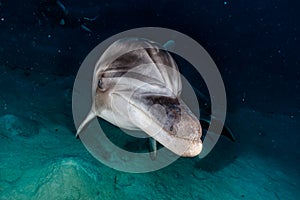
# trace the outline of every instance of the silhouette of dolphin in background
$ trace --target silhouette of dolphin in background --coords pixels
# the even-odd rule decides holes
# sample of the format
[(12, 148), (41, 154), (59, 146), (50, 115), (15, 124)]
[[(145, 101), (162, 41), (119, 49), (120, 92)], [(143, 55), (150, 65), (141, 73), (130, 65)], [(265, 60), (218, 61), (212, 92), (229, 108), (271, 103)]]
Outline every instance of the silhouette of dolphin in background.
[(44, 0), (39, 2), (37, 9), (36, 14), (37, 15), (39, 24), (43, 23), (40, 21), (44, 20), (48, 22), (53, 26), (59, 25), (60, 26), (64, 27), (75, 28), (79, 27), (85, 31), (91, 33), (92, 31), (88, 26), (87, 24), (96, 20), (98, 16), (97, 16), (93, 18), (74, 16), (76, 15), (70, 13), (66, 6), (59, 0)]

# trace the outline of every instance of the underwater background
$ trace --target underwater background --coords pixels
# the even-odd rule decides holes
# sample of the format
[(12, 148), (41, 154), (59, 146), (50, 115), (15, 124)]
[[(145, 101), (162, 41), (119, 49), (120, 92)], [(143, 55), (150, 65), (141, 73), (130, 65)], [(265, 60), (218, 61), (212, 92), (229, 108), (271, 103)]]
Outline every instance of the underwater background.
[[(300, 22), (299, 1), (277, 0), (251, 1), (247, 0), (233, 1), (204, 0), (178, 1), (165, 0), (159, 1), (115, 1), (27, 0), (0, 0), (0, 148), (0, 199), (257, 199), (274, 199), (295, 200), (300, 199), (300, 139)], [(106, 166), (91, 156), (79, 139), (75, 139), (76, 129), (73, 122), (72, 111), (72, 90), (76, 74), (83, 60), (92, 49), (107, 38), (122, 31), (139, 27), (162, 27), (176, 30), (190, 36), (203, 46), (211, 56), (221, 72), (227, 94), (228, 108), (226, 123), (235, 136), (235, 142), (231, 142), (227, 138), (221, 137), (212, 152), (206, 158), (181, 158), (167, 167), (158, 171), (141, 174), (133, 174), (117, 171)], [(120, 130), (110, 124), (102, 122), (107, 127), (108, 135), (120, 135)], [(136, 145), (125, 141), (125, 145)]]

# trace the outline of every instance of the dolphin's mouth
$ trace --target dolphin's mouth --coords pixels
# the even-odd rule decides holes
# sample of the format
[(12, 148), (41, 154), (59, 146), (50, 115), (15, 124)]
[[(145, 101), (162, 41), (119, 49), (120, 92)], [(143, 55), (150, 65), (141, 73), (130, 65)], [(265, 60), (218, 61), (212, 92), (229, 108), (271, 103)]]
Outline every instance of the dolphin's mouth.
[(198, 119), (181, 99), (176, 97), (156, 96), (145, 96), (139, 99), (139, 103), (135, 102), (130, 103), (133, 116), (132, 119), (137, 126), (163, 145), (176, 154), (186, 157), (192, 157), (200, 154), (202, 147), (202, 140), (201, 142), (202, 131), (200, 123)]

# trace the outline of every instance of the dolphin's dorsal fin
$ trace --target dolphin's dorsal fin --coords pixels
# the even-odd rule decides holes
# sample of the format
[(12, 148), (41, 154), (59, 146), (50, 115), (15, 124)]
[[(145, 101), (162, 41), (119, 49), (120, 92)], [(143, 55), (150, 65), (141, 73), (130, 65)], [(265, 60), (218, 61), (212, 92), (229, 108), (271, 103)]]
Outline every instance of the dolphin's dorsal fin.
[(167, 50), (173, 50), (175, 46), (175, 41), (174, 40), (171, 40), (167, 41), (164, 45), (163, 43), (163, 47)]

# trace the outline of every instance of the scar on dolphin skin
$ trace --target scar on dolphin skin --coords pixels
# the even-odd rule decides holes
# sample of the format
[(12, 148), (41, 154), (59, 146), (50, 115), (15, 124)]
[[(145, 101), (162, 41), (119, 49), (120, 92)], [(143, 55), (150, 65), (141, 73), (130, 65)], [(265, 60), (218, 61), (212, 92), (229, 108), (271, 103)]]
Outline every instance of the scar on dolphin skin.
[(164, 128), (165, 128), (170, 131), (171, 134), (176, 134), (176, 132), (173, 133), (173, 126), (180, 121), (181, 115), (181, 108), (179, 107), (180, 103), (179, 103), (178, 99), (169, 97), (162, 96), (156, 97), (158, 96), (149, 96), (145, 98), (145, 99), (151, 103), (148, 104), (153, 105), (157, 104), (162, 106), (165, 110), (166, 118), (167, 118), (164, 122)]

